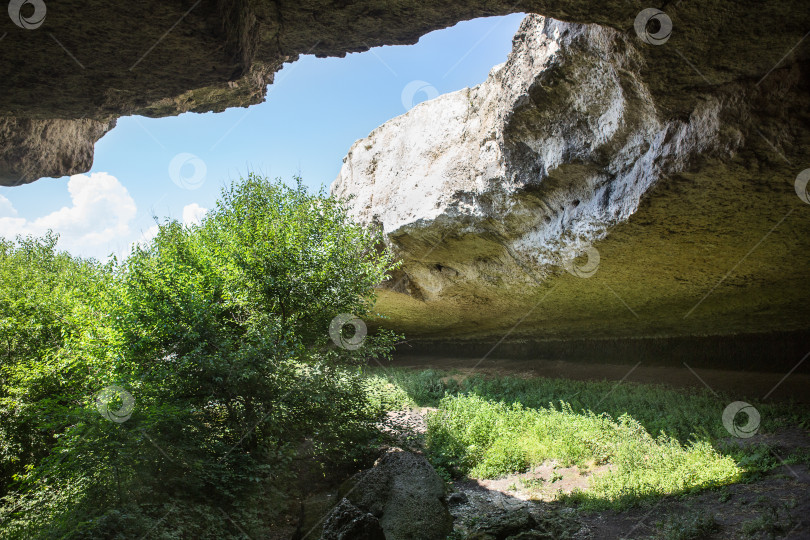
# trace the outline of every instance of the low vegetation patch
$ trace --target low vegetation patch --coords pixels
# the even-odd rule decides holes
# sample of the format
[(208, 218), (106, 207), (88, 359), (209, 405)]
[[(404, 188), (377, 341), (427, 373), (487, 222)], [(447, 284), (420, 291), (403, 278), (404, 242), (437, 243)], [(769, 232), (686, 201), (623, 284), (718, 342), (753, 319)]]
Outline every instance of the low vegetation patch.
[(717, 532), (720, 528), (713, 515), (706, 511), (692, 510), (683, 515), (677, 516), (672, 516), (658, 523), (658, 534), (651, 540), (697, 540), (708, 537)]
[(475, 395), (447, 396), (440, 403), (439, 410), (428, 416), (427, 445), (439, 466), (449, 467), (479, 478), (490, 478), (521, 471), (550, 460), (586, 468), (590, 464), (613, 464), (612, 469), (593, 477), (590, 490), (569, 496), (594, 506), (601, 502), (621, 505), (651, 496), (676, 493), (733, 482), (739, 478), (741, 472), (732, 458), (720, 455), (706, 441), (693, 441), (684, 446), (666, 433), (653, 438), (637, 421), (627, 414), (615, 419), (606, 414), (576, 413), (568, 403), (560, 403), (559, 407), (527, 408), (518, 403), (509, 404), (490, 401)]
[[(372, 376), (378, 392), (387, 394), (386, 407), (437, 407), (427, 418), (426, 446), (432, 461), (443, 475), (493, 478), (524, 472), (549, 461), (566, 467), (575, 465), (581, 470), (599, 470), (590, 477), (589, 488), (556, 496), (587, 508), (624, 508), (664, 494), (681, 494), (750, 479), (781, 464), (766, 445), (740, 445), (732, 441), (722, 422), (722, 411), (733, 399), (695, 390), (678, 390), (659, 385), (576, 381), (561, 379), (470, 376), (427, 370), (377, 369)], [(762, 430), (772, 430), (785, 425), (808, 425), (808, 409), (792, 404), (755, 404), (762, 414)], [(784, 457), (786, 464), (805, 460), (803, 453)]]

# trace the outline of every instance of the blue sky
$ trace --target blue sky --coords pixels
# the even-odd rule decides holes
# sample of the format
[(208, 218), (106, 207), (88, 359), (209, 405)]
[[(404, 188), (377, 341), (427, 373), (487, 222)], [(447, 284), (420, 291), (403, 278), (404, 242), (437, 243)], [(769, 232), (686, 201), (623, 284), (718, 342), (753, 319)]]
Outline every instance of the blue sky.
[(381, 47), (340, 58), (317, 59), (308, 55), (278, 71), (274, 84), (269, 87), (266, 102), (246, 109), (238, 108), (215, 114), (185, 114), (168, 118), (126, 117), (96, 144), (93, 169), (80, 177), (40, 180), (32, 184), (14, 188), (0, 188), (0, 234), (35, 233), (51, 227), (61, 235), (60, 246), (75, 254), (103, 258), (110, 253), (127, 254), (132, 243), (155, 232), (153, 216), (193, 221), (215, 202), (222, 185), (251, 171), (288, 180), (299, 173), (309, 187), (328, 186), (336, 176), (350, 144), (422, 100), (483, 82), (492, 66), (505, 61), (522, 14), (503, 17), (478, 19), (424, 35), (416, 45)]

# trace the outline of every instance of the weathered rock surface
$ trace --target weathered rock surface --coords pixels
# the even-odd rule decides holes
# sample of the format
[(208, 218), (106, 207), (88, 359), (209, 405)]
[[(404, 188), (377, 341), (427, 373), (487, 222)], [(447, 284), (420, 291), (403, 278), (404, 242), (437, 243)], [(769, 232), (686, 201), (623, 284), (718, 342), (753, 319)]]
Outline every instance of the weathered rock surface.
[(352, 195), (351, 210), (362, 222), (381, 226), (404, 265), (384, 286), (377, 309), (390, 318), (384, 324), (406, 332), (409, 337), (482, 338), (509, 336), (553, 338), (727, 333), (808, 328), (810, 291), (807, 273), (810, 244), (805, 233), (810, 209), (792, 188), (796, 175), (810, 164), (806, 65), (798, 62), (758, 74), (714, 75), (674, 97), (661, 90), (662, 70), (649, 55), (650, 47), (682, 54), (672, 42), (652, 47), (634, 36), (603, 26), (566, 23), (531, 15), (522, 24), (507, 62), (493, 69), (485, 83), (423, 103), (383, 125), (352, 146), (331, 192), (344, 197)]
[(528, 500), (517, 497), (515, 493), (493, 485), (466, 480), (455, 483), (455, 487), (462, 490), (455, 495), (465, 494), (466, 500), (461, 504), (452, 506), (456, 535), (467, 540), (514, 540), (545, 539), (549, 540), (566, 539), (593, 538), (589, 530), (574, 513), (537, 500)]
[[(560, 261), (561, 243), (600, 240), (608, 228), (634, 214), (642, 196), (662, 175), (684, 169), (689, 161), (709, 150), (732, 151), (742, 138), (732, 136), (720, 141), (719, 122), (720, 100), (703, 104), (687, 121), (660, 121), (650, 94), (639, 73), (642, 65), (640, 56), (624, 36), (612, 29), (563, 23), (538, 16), (527, 17), (514, 40), (516, 45), (506, 65), (497, 66), (481, 86), (438, 97), (387, 123), (353, 146), (331, 191), (340, 196), (355, 195), (352, 210), (364, 223), (379, 223), (399, 246), (405, 236), (410, 240), (431, 221), (431, 232), (458, 233), (474, 237), (481, 252), (503, 248), (518, 264), (518, 273), (510, 278), (528, 284), (543, 278), (532, 271)], [(426, 277), (421, 297), (430, 301), (441, 290), (430, 286)]]
[(42, 176), (56, 177), (84, 172), (91, 168), (93, 161), (93, 143), (115, 125), (115, 119), (104, 122), (90, 119), (52, 119), (0, 118), (0, 139), (5, 145), (0, 151), (0, 185), (15, 186), (31, 182)]
[[(332, 531), (330, 520), (336, 523), (351, 522), (363, 523), (362, 531), (372, 531), (374, 526), (367, 517), (360, 519), (366, 512), (376, 519), (384, 532), (386, 540), (444, 540), (452, 530), (453, 521), (445, 502), (445, 487), (443, 481), (424, 457), (397, 449), (392, 449), (382, 456), (372, 468), (357, 474), (345, 486), (344, 499), (330, 514), (324, 527), (324, 540)], [(354, 517), (343, 519), (343, 515)]]
[(538, 524), (527, 508), (519, 508), (486, 515), (475, 528), (476, 533), (473, 536), (478, 540), (504, 540), (532, 529)]
[[(301, 54), (337, 56), (379, 45), (415, 43), (422, 34), (471, 18), (528, 11), (572, 22), (596, 23), (632, 36), (634, 20), (642, 6), (621, 0), (527, 0), (516, 2), (498, 0), (431, 3), (408, 0), (340, 2), (281, 2), (205, 0), (140, 1), (124, 5), (97, 0), (48, 2), (29, 0), (17, 12), (0, 15), (0, 32), (3, 53), (0, 59), (0, 117), (17, 125), (16, 137), (29, 141), (25, 149), (53, 148), (52, 157), (24, 163), (17, 139), (0, 139), (0, 185), (11, 185), (49, 175), (69, 174), (89, 168), (87, 150), (105, 131), (100, 129), (42, 131), (28, 120), (91, 120), (107, 126), (120, 115), (168, 116), (185, 112), (220, 111), (228, 107), (244, 107), (261, 102), (276, 70)], [(810, 13), (803, 0), (780, 0), (766, 4), (752, 0), (729, 3), (701, 0), (665, 5), (675, 30), (668, 47), (645, 46), (640, 54), (655, 71), (647, 80), (651, 94), (672, 115), (688, 114), (695, 106), (695, 89), (760, 77), (790, 52), (778, 69), (800, 57), (806, 58), (806, 47), (794, 47), (810, 27)]]
[(385, 540), (385, 536), (378, 519), (370, 513), (361, 511), (344, 497), (330, 513), (325, 522), (321, 539), (326, 540)]

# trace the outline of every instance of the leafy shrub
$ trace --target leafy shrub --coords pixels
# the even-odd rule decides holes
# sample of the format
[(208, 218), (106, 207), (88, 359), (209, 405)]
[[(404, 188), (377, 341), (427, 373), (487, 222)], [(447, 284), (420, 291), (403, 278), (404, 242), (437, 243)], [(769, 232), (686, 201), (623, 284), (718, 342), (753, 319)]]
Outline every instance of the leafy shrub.
[(98, 368), (83, 352), (82, 341), (103, 317), (99, 312), (97, 303), (90, 299), (104, 293), (110, 279), (109, 268), (54, 251), (58, 237), (50, 234), (40, 239), (23, 237), (14, 242), (0, 239), (0, 496), (10, 484), (45, 457), (61, 432), (76, 419), (71, 415), (72, 407), (92, 391), (89, 374)]
[[(0, 431), (4, 489), (8, 490), (0, 518), (10, 536), (56, 536), (70, 538), (139, 537), (150, 531), (155, 538), (224, 538), (241, 536), (240, 528), (262, 537), (275, 514), (284, 509), (288, 482), (300, 467), (346, 467), (364, 459), (382, 409), (371, 399), (359, 366), (370, 356), (387, 357), (395, 337), (386, 331), (367, 336), (359, 349), (336, 347), (328, 335), (331, 320), (344, 312), (362, 318), (371, 316), (374, 288), (394, 265), (379, 233), (353, 224), (342, 202), (320, 193), (310, 194), (299, 182), (294, 188), (252, 174), (223, 190), (222, 198), (199, 225), (186, 227), (173, 220), (160, 225), (158, 234), (148, 245), (135, 247), (128, 259), (103, 266), (55, 253), (55, 237), (2, 244), (0, 271), (19, 281), (3, 283), (0, 295), (6, 351), (0, 399), (4, 399), (1, 415), (16, 419)], [(96, 411), (95, 397), (100, 389), (114, 385), (133, 395), (135, 404), (129, 420), (112, 423)], [(24, 280), (36, 293), (28, 294), (13, 289)], [(15, 337), (32, 320), (40, 320), (29, 333)], [(31, 457), (24, 463), (14, 461), (24, 452)], [(24, 443), (36, 446), (37, 452), (27, 453)]]

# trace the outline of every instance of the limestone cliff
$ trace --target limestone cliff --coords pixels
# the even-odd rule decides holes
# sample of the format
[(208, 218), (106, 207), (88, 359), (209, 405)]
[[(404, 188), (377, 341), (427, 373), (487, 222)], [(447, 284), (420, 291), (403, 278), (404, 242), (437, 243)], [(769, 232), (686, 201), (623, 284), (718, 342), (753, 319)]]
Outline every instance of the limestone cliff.
[[(351, 147), (331, 192), (350, 199), (351, 210), (362, 222), (381, 226), (405, 265), (386, 284), (377, 308), (391, 319), (384, 323), (416, 336), (487, 337), (502, 334), (561, 337), (722, 333), (806, 327), (808, 239), (789, 230), (807, 225), (810, 209), (790, 188), (798, 169), (779, 165), (779, 152), (764, 157), (758, 136), (778, 119), (797, 141), (808, 137), (806, 100), (799, 71), (780, 75), (766, 90), (754, 80), (740, 80), (700, 90), (690, 109), (674, 116), (666, 99), (659, 99), (651, 82), (659, 76), (639, 49), (648, 46), (633, 36), (603, 26), (572, 24), (532, 15), (523, 21), (506, 64), (495, 67), (483, 84), (428, 101), (381, 126)], [(763, 94), (779, 100), (780, 118), (769, 118), (762, 106)], [(787, 256), (798, 271), (779, 272), (779, 258)], [(760, 250), (744, 267), (735, 266), (754, 245)], [(732, 267), (739, 272), (723, 286), (717, 283)], [(802, 110), (800, 115), (786, 120), (792, 110)]]

